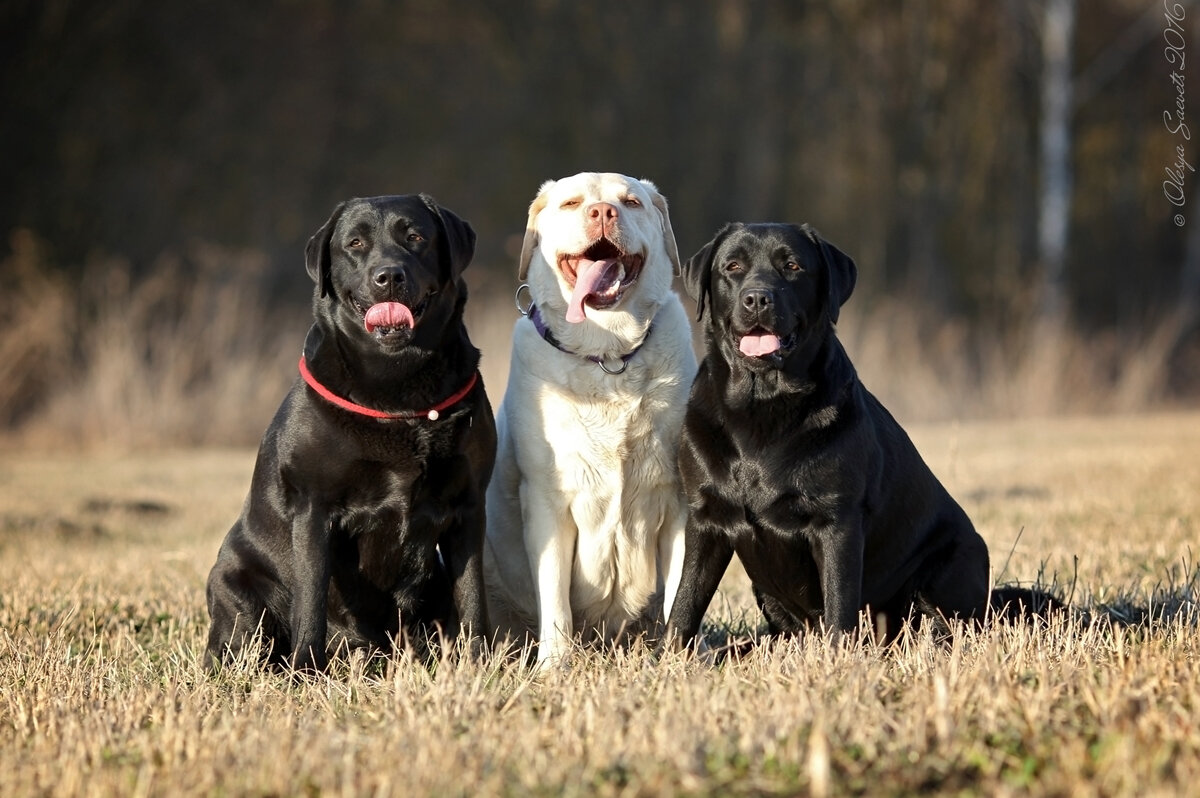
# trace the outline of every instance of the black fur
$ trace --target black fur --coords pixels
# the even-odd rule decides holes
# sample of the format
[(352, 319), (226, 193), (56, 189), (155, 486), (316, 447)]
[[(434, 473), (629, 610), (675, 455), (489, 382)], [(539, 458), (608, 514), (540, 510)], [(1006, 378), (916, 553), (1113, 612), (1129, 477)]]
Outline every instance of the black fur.
[[(298, 379), (264, 434), (244, 510), (227, 535), (208, 580), (207, 597), (211, 621), (206, 660), (211, 669), (246, 646), (260, 625), (271, 663), (323, 669), (331, 652), (342, 646), (387, 649), (407, 631), (420, 641), (437, 629), (451, 636), (468, 627), (476, 649), (487, 627), (481, 565), (485, 490), (492, 470), (496, 440), (492, 413), (481, 379), (464, 398), (436, 418), (377, 420), (335, 407)], [(461, 274), (473, 256), (475, 236), (469, 225), (422, 194), (350, 200), (340, 205), (307, 245), (307, 271), (314, 281), (314, 322), (303, 347), (313, 377), (338, 396), (389, 413), (429, 409), (462, 388), (477, 371), (479, 356), (461, 320), (467, 293)], [(383, 300), (402, 303), (413, 310), (414, 326), (367, 332), (364, 309)]]
[[(869, 607), (872, 624), (890, 638), (911, 614), (982, 619), (988, 602), (989, 564), (987, 547), (964, 512), (932, 474), (899, 424), (861, 383), (834, 330), (839, 308), (853, 292), (857, 272), (854, 262), (810, 228), (786, 224), (727, 225), (683, 267), (683, 281), (706, 325), (706, 354), (694, 382), (683, 427), (679, 464), (689, 506), (682, 582), (670, 613), (668, 637), (690, 642), (735, 551), (740, 557), (772, 633), (794, 633), (820, 624), (834, 634), (856, 629), (861, 611)], [(738, 341), (747, 333), (778, 336), (779, 350), (759, 357), (741, 353)]]

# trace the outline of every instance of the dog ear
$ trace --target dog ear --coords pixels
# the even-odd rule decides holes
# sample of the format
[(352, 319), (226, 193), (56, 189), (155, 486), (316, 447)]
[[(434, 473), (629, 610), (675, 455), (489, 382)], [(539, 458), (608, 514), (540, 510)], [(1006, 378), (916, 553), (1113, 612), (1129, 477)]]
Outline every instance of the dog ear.
[(346, 201), (337, 205), (326, 222), (308, 241), (306, 247), (306, 268), (310, 278), (319, 286), (321, 298), (333, 292), (331, 269), (331, 261), (330, 244), (333, 231), (345, 207)]
[(425, 205), (438, 219), (445, 245), (443, 254), (448, 257), (451, 279), (457, 279), (472, 260), (475, 251), (476, 235), (471, 225), (452, 212), (442, 207), (430, 195), (420, 194), (420, 199)]
[(676, 241), (669, 216), (667, 200), (657, 189), (654, 183), (643, 178), (641, 182), (650, 194), (653, 206), (657, 209), (660, 215), (665, 247), (673, 267), (673, 271), (676, 276), (680, 275), (682, 271), (682, 266)]
[(685, 263), (681, 266), (681, 276), (685, 289), (690, 297), (696, 301), (697, 310), (696, 321), (702, 320), (711, 290), (711, 282), (712, 260), (714, 255), (726, 236), (740, 225), (733, 223), (729, 223), (720, 229), (711, 241), (706, 244)]
[(804, 233), (818, 248), (827, 271), (829, 282), (829, 294), (828, 303), (830, 318), (833, 323), (837, 322), (840, 308), (853, 292), (857, 279), (857, 268), (855, 262), (838, 248), (827, 241), (812, 227), (806, 224), (801, 228)]
[(523, 241), (519, 262), (518, 278), (522, 281), (526, 279), (533, 254), (540, 242), (540, 237), (534, 225), (536, 217), (548, 205), (548, 191), (556, 181), (548, 180), (541, 186), (537, 195), (529, 207), (527, 225)]

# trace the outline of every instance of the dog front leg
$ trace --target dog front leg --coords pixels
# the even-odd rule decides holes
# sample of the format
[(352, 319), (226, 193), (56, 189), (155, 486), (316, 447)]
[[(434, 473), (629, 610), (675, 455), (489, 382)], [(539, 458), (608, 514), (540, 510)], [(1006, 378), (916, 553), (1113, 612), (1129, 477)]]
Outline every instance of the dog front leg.
[(327, 514), (309, 506), (297, 515), (293, 523), (292, 542), (294, 595), (291, 615), (292, 665), (298, 670), (324, 670), (327, 664), (326, 646), (328, 593), (330, 577), (329, 536), (331, 523)]
[(699, 528), (695, 522), (689, 521), (686, 529), (683, 562), (677, 591), (674, 597), (668, 619), (667, 629), (660, 651), (665, 647), (677, 648), (682, 645), (694, 645), (705, 613), (732, 559), (734, 549), (732, 539), (717, 529)]
[(524, 528), (526, 546), (535, 585), (538, 614), (538, 668), (545, 670), (563, 661), (569, 652), (573, 630), (570, 590), (577, 532), (573, 523), (567, 518), (559, 518), (540, 501), (535, 508), (525, 499)]
[(483, 637), (489, 629), (485, 599), (482, 562), (482, 550), (484, 530), (483, 499), (481, 494), (476, 500), (468, 501), (460, 513), (459, 523), (445, 534), (439, 544), (442, 548), (448, 573), (451, 581), (453, 596), (459, 627), (457, 631), (468, 635), (470, 655), (477, 658), (483, 654)]
[(827, 634), (837, 640), (842, 634), (852, 632), (856, 627), (862, 596), (864, 541), (860, 520), (856, 519), (852, 522), (833, 528), (828, 536), (822, 543), (823, 564), (821, 577), (824, 606), (823, 618)]
[(668, 519), (658, 536), (659, 570), (663, 577), (663, 620), (669, 619), (682, 577), (686, 534), (685, 530), (686, 518), (686, 510), (680, 508), (673, 517)]

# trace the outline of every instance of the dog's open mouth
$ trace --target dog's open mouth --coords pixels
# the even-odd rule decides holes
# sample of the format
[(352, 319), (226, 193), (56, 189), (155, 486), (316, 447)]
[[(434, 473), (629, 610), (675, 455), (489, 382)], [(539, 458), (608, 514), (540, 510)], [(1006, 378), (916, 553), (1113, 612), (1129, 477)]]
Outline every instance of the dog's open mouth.
[(364, 326), (367, 332), (382, 340), (393, 339), (408, 333), (413, 329), (428, 303), (428, 296), (412, 308), (402, 303), (394, 301), (386, 301), (368, 305), (355, 299), (354, 303), (357, 310), (362, 314)]
[(739, 337), (738, 344), (739, 351), (748, 357), (759, 358), (784, 357), (795, 345), (796, 336), (794, 332), (781, 338), (778, 334), (760, 327), (756, 327)]
[(624, 293), (639, 277), (644, 261), (644, 255), (624, 253), (614, 243), (602, 238), (582, 253), (574, 255), (560, 255), (559, 260), (559, 270), (572, 289), (565, 320), (575, 323), (582, 322), (586, 317), (584, 306), (599, 310), (612, 307), (620, 301)]

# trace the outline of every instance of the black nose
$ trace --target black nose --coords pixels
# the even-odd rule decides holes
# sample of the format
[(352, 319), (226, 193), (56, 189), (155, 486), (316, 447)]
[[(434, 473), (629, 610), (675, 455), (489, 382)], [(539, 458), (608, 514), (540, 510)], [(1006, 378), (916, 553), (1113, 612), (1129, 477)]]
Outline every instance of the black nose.
[(394, 265), (389, 265), (376, 268), (372, 275), (372, 279), (375, 284), (381, 287), (390, 287), (395, 288), (403, 285), (405, 281), (405, 275), (402, 267)]
[(741, 302), (744, 308), (753, 311), (760, 311), (768, 309), (773, 305), (773, 298), (772, 294), (769, 290), (756, 288), (744, 290), (741, 294)]

